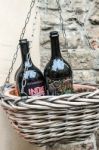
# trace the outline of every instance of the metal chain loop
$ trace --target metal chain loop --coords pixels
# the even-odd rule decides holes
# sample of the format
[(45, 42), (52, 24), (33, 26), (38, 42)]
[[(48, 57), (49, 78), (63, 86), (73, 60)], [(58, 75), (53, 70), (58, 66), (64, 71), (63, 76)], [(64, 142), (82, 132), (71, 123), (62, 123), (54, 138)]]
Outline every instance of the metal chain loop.
[[(67, 36), (66, 33), (64, 25), (64, 20), (62, 14), (62, 10), (59, 0), (56, 0), (58, 8), (59, 8), (60, 22), (60, 23), (62, 27), (62, 32), (65, 42), (65, 47), (67, 51), (67, 55), (69, 60), (70, 66), (71, 64), (71, 57), (70, 52), (69, 54), (67, 47), (68, 49), (68, 45), (66, 37)], [(69, 0), (69, 2), (70, 2), (70, 1)]]
[(26, 18), (24, 28), (23, 26), (22, 32), (20, 36), (20, 39), (23, 39), (26, 29), (27, 25), (29, 22), (31, 15), (31, 13), (35, 3), (35, 0), (32, 0), (31, 2), (29, 11)]
[(77, 23), (79, 29), (82, 33), (85, 41), (86, 43), (86, 44), (90, 50), (95, 50), (95, 48), (91, 46), (91, 44), (89, 40), (87, 30), (86, 32), (86, 27), (88, 20), (88, 19), (90, 15), (90, 11), (93, 9), (94, 5), (92, 4), (88, 6), (90, 7), (89, 8), (87, 13), (84, 17), (84, 19), (83, 23), (79, 21), (78, 16), (78, 12), (76, 12), (77, 19), (76, 17), (75, 20), (76, 24)]
[(65, 47), (67, 50), (68, 44), (66, 38), (66, 34), (64, 26), (64, 20), (62, 16), (62, 11), (61, 6), (59, 0), (56, 0), (59, 11), (60, 18), (60, 22), (62, 29), (63, 36), (65, 41)]
[(13, 70), (13, 67), (16, 61), (16, 60), (18, 53), (19, 47), (19, 43), (17, 46), (17, 49), (13, 56), (13, 58), (10, 69), (9, 70), (8, 74), (4, 83), (4, 87), (6, 84), (7, 83), (9, 83), (10, 77)]
[[(32, 10), (35, 4), (35, 0), (32, 0), (30, 4), (30, 7), (28, 12), (27, 15), (25, 22), (25, 24), (22, 30), (20, 37), (20, 39), (23, 39), (26, 31), (26, 28), (29, 22), (31, 15)], [(13, 68), (17, 58), (19, 47), (19, 43), (17, 46), (17, 49), (13, 56), (13, 58), (12, 63), (7, 76), (5, 82), (4, 81), (4, 86), (3, 87), (7, 84), (5, 83), (9, 83), (10, 77), (13, 70)]]
[[(77, 18), (74, 19), (77, 24), (78, 24), (79, 28), (79, 29), (82, 33), (85, 41), (86, 43), (86, 44), (90, 50), (95, 50), (91, 45), (89, 40), (87, 31), (86, 30), (86, 25), (87, 19), (90, 13), (90, 10), (89, 10), (87, 14), (84, 19), (84, 23), (81, 23), (78, 18), (78, 15)], [(68, 51), (67, 47), (68, 49), (68, 44), (66, 38), (66, 33), (64, 25), (65, 22), (62, 15), (62, 9), (60, 3), (60, 1), (58, 0), (56, 0), (57, 4), (59, 9), (60, 21), (61, 26), (63, 35), (65, 42), (65, 47)], [(69, 0), (66, 4), (66, 7), (70, 7), (70, 6), (72, 2), (73, 1)], [(68, 56), (69, 62), (71, 65), (71, 57), (69, 52), (67, 54)], [(89, 9), (91, 9), (91, 6), (89, 6), (90, 8)], [(76, 14), (77, 16), (77, 13)]]
[(25, 93), (24, 89), (26, 85), (27, 81), (26, 82), (25, 75), (26, 71), (28, 71), (28, 65), (31, 65), (32, 66), (31, 62), (30, 58), (31, 60), (30, 56), (30, 52), (29, 54), (28, 52), (26, 62), (25, 61), (25, 66), (23, 74), (22, 82), (21, 87), (22, 87), (21, 90), (21, 94), (26, 94), (24, 95), (29, 96)]
[[(45, 22), (48, 21), (47, 20), (48, 8), (48, 0), (45, 0), (45, 13), (44, 18), (45, 16)], [(46, 26), (48, 24), (45, 23), (45, 25)]]
[[(31, 61), (30, 52), (28, 52), (27, 57), (25, 64), (25, 67), (23, 72), (23, 76), (21, 86), (22, 87), (21, 90), (21, 94), (23, 94), (27, 96), (28, 96), (26, 92), (25, 94), (24, 88), (26, 87), (27, 82), (25, 78), (25, 74), (28, 70), (29, 65), (31, 65), (32, 67)], [(36, 5), (36, 9), (34, 18), (35, 20), (35, 22), (33, 22), (33, 28), (32, 33), (33, 31), (32, 36), (33, 38), (34, 35), (35, 28), (36, 26), (36, 20), (37, 22), (36, 18), (37, 20), (38, 10), (38, 5)], [(39, 4), (39, 0), (37, 1)], [(26, 21), (27, 23), (27, 20)], [(31, 42), (32, 42), (32, 41), (31, 40)], [(30, 50), (30, 47), (29, 48)]]

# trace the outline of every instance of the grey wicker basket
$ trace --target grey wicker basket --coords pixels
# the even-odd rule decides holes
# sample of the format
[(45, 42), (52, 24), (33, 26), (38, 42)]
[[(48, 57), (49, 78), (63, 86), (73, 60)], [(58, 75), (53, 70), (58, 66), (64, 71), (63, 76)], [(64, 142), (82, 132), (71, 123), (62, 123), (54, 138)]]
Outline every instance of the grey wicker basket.
[[(1, 99), (1, 104), (4, 109), (5, 110), (12, 125), (20, 135), (22, 135), (25, 139), (31, 143), (42, 145), (58, 142), (63, 143), (69, 143), (77, 141), (82, 141), (84, 140), (93, 134), (98, 127), (99, 123), (99, 92), (98, 88), (90, 86), (80, 85), (75, 84), (74, 87), (76, 89), (76, 93), (62, 95), (60, 96), (45, 96), (23, 97), (23, 98), (14, 95), (15, 93), (15, 88), (12, 87), (6, 90), (4, 94)], [(79, 92), (79, 89), (83, 90)]]

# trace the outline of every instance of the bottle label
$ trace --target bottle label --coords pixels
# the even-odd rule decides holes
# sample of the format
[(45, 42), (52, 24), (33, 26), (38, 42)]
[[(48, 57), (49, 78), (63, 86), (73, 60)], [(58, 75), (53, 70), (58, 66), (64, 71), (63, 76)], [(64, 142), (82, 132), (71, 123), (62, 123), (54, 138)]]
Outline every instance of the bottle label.
[(40, 81), (34, 81), (36, 82), (32, 82), (26, 83), (26, 86), (24, 88), (24, 93), (26, 93), (26, 95), (31, 96), (44, 96), (45, 95), (45, 91), (44, 82)]
[(60, 95), (73, 92), (72, 79), (71, 78), (63, 79), (53, 79), (47, 78), (47, 88), (48, 90), (47, 91), (49, 95)]

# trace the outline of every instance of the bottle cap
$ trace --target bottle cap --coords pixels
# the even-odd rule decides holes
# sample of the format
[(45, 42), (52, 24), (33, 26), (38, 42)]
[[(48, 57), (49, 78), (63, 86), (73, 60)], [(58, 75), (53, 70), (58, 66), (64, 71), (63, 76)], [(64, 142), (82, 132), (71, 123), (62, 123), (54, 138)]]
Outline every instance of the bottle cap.
[(50, 37), (54, 37), (59, 36), (58, 32), (57, 31), (53, 31), (51, 32), (50, 33)]
[(26, 45), (29, 47), (29, 41), (26, 39), (22, 39), (18, 41), (20, 42), (19, 43), (21, 46), (25, 44)]
[(24, 49), (24, 51), (27, 50), (29, 51), (30, 47), (29, 49), (29, 41), (26, 39), (21, 39), (20, 41), (19, 39), (19, 44), (21, 49)]
[(27, 39), (20, 39), (19, 42), (19, 44), (23, 44), (28, 42)]

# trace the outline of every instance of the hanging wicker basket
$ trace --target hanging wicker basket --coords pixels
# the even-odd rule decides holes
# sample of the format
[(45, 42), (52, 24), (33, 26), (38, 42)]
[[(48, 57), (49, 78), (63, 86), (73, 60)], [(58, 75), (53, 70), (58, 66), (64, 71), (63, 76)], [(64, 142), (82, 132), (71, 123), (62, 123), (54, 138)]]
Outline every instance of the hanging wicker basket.
[(6, 90), (1, 100), (1, 104), (6, 112), (10, 121), (12, 125), (17, 131), (20, 135), (22, 135), (25, 139), (31, 143), (35, 143), (41, 145), (58, 142), (63, 143), (69, 143), (77, 141), (82, 141), (89, 137), (98, 128), (99, 120), (99, 91), (97, 87), (95, 86), (84, 85), (78, 84), (74, 84), (75, 93), (71, 94), (67, 94), (59, 96), (44, 96), (24, 97), (22, 98), (18, 96), (15, 96), (16, 90), (15, 92), (15, 87), (12, 87)]

